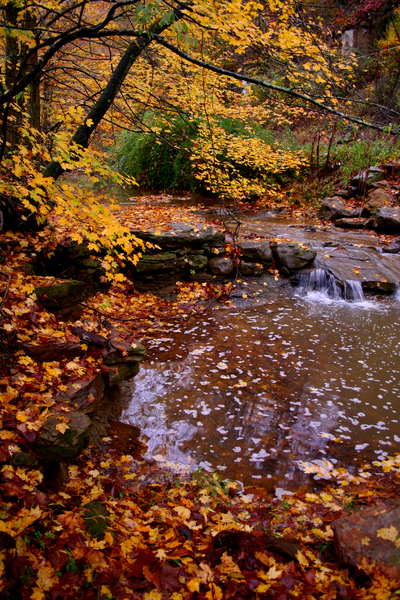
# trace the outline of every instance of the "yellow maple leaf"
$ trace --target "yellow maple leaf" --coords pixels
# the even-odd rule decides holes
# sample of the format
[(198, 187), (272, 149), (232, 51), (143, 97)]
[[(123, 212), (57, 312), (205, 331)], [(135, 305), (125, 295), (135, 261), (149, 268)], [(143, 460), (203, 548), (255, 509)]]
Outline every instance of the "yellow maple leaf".
[(144, 599), (145, 600), (162, 600), (162, 594), (156, 590), (154, 588), (151, 592), (147, 593), (145, 593), (143, 597)]
[(111, 598), (114, 596), (106, 585), (102, 585), (101, 588), (100, 593), (102, 598)]
[(219, 586), (213, 583), (209, 584), (210, 590), (205, 594), (205, 598), (209, 599), (210, 600), (221, 600), (223, 599), (223, 595), (222, 590)]
[(296, 558), (301, 566), (306, 567), (310, 566), (309, 565), (309, 562), (303, 553), (299, 550), (296, 555)]
[(254, 591), (258, 592), (256, 593), (264, 594), (268, 591), (271, 586), (271, 584), (260, 584)]
[(31, 599), (32, 600), (43, 600), (45, 599), (45, 595), (43, 591), (43, 590), (38, 587), (34, 587), (36, 588), (33, 588), (33, 592), (30, 597)]
[(377, 537), (394, 542), (398, 538), (399, 534), (397, 528), (392, 525), (388, 528), (382, 528), (378, 530), (377, 531)]
[(37, 577), (37, 582), (36, 580), (37, 585), (41, 590), (48, 591), (57, 583), (58, 583), (58, 579), (52, 566), (47, 564), (40, 566), (38, 570)]
[(276, 567), (277, 566), (273, 565), (266, 574), (267, 578), (271, 580), (276, 579), (281, 575), (283, 571), (281, 570), (276, 569)]
[(199, 592), (200, 590), (200, 580), (196, 578), (194, 578), (187, 583), (187, 586), (190, 592)]
[(186, 520), (190, 518), (191, 513), (189, 509), (185, 507), (179, 506), (173, 508), (173, 510), (176, 511), (181, 518)]
[(65, 423), (58, 423), (55, 428), (58, 431), (62, 434), (64, 434), (67, 429), (69, 429), (69, 426)]

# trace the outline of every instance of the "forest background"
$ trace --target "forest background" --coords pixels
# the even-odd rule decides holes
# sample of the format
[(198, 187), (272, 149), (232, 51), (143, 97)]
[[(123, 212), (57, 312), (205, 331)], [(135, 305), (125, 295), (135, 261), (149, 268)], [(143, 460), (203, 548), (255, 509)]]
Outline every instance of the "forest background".
[[(0, 160), (1, 243), (3, 288), (0, 308), (1, 378), (1, 552), (2, 598), (149, 598), (248, 598), (301, 596), (394, 598), (398, 583), (391, 575), (374, 571), (353, 578), (337, 564), (331, 545), (332, 533), (327, 515), (398, 493), (396, 481), (360, 489), (348, 473), (338, 472), (340, 484), (321, 495), (305, 494), (273, 507), (262, 497), (237, 496), (234, 486), (215, 477), (182, 481), (167, 473), (150, 478), (147, 466), (109, 451), (106, 437), (99, 453), (93, 446), (67, 467), (69, 481), (51, 488), (48, 467), (38, 464), (32, 446), (48, 418), (57, 414), (57, 432), (62, 435), (70, 428), (72, 408), (60, 402), (60, 395), (70, 386), (104, 371), (105, 366), (73, 332), (71, 322), (57, 318), (38, 303), (35, 289), (62, 281), (63, 273), (51, 277), (30, 272), (26, 266), (33, 254), (50, 259), (58, 243), (83, 244), (102, 261), (104, 287), (85, 305), (85, 329), (107, 337), (101, 317), (124, 323), (122, 348), (166, 327), (166, 320), (183, 318), (193, 310), (196, 300), (221, 292), (195, 285), (180, 289), (174, 304), (137, 292), (126, 277), (126, 264), (136, 264), (145, 247), (131, 232), (132, 225), (157, 227), (175, 216), (156, 207), (139, 208), (127, 226), (117, 202), (116, 186), (173, 192), (187, 191), (213, 195), (226, 204), (255, 201), (258, 208), (275, 204), (311, 212), (328, 192), (359, 168), (398, 158), (400, 13), (397, 2), (381, 0), (308, 2), (280, 1), (201, 0), (196, 2), (120, 0), (0, 0), (1, 119)], [(45, 344), (50, 342), (81, 344), (82, 354), (72, 360), (35, 361), (23, 351), (21, 344)], [(395, 458), (380, 466), (385, 472), (398, 469)], [(278, 548), (270, 541), (283, 533), (284, 543)]]

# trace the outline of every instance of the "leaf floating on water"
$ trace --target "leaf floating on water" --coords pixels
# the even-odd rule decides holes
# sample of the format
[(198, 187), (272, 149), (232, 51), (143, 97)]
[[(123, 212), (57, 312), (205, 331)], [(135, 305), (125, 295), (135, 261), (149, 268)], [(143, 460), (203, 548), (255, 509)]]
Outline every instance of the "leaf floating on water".
[(224, 362), (220, 362), (216, 365), (217, 367), (218, 368), (222, 370), (228, 369), (228, 365)]
[(204, 349), (198, 348), (200, 349), (196, 349), (188, 353), (191, 355), (197, 356), (198, 355), (202, 355), (205, 351), (205, 349)]

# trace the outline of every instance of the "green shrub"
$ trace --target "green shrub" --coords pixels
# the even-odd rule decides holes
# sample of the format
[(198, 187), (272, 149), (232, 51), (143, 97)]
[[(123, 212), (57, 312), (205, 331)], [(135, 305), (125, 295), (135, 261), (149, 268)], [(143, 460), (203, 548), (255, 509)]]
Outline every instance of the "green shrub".
[(174, 191), (183, 190), (194, 191), (198, 185), (192, 174), (192, 169), (189, 157), (197, 129), (196, 123), (181, 116), (168, 117), (161, 119), (150, 112), (144, 119), (145, 126), (143, 131), (125, 133), (121, 135), (117, 146), (113, 153), (113, 162), (118, 171), (134, 177), (140, 186), (151, 190)]

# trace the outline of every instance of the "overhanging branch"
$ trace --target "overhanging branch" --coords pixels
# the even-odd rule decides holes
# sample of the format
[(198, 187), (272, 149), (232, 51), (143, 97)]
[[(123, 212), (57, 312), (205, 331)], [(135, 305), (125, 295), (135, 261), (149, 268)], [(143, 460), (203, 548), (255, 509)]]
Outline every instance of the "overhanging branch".
[(161, 45), (187, 61), (195, 65), (216, 73), (220, 75), (260, 86), (260, 87), (282, 93), (306, 102), (328, 113), (359, 125), (381, 131), (385, 129), (383, 126), (346, 114), (319, 101), (306, 94), (255, 78), (229, 71), (193, 57), (172, 44), (159, 35), (154, 35), (155, 40)]

